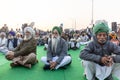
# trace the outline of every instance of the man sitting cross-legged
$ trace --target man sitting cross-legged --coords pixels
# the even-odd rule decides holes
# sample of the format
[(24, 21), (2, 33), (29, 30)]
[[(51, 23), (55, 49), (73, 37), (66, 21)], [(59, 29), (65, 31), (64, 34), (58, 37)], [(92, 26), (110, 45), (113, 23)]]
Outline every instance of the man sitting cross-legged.
[(35, 33), (33, 29), (31, 27), (27, 27), (24, 29), (24, 33), (25, 35), (23, 40), (20, 44), (14, 51), (10, 51), (6, 54), (6, 58), (9, 60), (10, 60), (14, 61), (10, 64), (12, 66), (10, 67), (19, 66), (23, 66), (29, 68), (31, 68), (32, 64), (35, 64), (37, 62), (36, 55), (36, 47), (37, 43), (35, 39), (34, 38)]
[(57, 69), (66, 65), (70, 63), (71, 61), (71, 55), (70, 57), (67, 53), (68, 48), (67, 50), (67, 42), (62, 38), (61, 37), (61, 29), (59, 27), (55, 26), (52, 30), (52, 37), (48, 44), (47, 55), (47, 57), (42, 57), (41, 60), (44, 64), (45, 63), (44, 69), (52, 69), (50, 70), (55, 69)]
[[(94, 32), (93, 40), (94, 41), (92, 41), (82, 50), (80, 54), (80, 58), (83, 59), (83, 65), (85, 69), (85, 72), (87, 80), (96, 80), (96, 78), (100, 80), (113, 80), (113, 75), (117, 77), (120, 80), (120, 47), (113, 43), (108, 39), (108, 35), (109, 29), (108, 25), (105, 21), (101, 21), (97, 23), (96, 23), (93, 28), (93, 34)], [(114, 54), (116, 55), (113, 55)]]

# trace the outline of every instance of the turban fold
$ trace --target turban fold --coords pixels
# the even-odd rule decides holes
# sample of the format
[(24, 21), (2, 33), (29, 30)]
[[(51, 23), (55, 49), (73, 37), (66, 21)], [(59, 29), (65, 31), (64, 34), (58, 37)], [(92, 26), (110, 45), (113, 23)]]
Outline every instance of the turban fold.
[(25, 27), (24, 29), (24, 33), (28, 32), (26, 31), (30, 32), (33, 37), (35, 36), (35, 30), (34, 32), (33, 28), (29, 27)]
[(54, 30), (57, 30), (59, 34), (60, 35), (61, 35), (61, 31), (60, 27), (56, 26), (54, 26), (52, 30), (52, 34)]
[(107, 24), (108, 23), (102, 22), (98, 22), (100, 23), (95, 24), (93, 28), (93, 33), (96, 34), (100, 33), (101, 32), (106, 32), (108, 35), (109, 31), (109, 28)]

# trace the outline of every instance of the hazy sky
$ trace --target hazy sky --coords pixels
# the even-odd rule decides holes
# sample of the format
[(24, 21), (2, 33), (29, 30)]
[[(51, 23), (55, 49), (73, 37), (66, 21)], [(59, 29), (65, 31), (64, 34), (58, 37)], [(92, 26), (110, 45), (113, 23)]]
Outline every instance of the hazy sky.
[[(13, 27), (16, 28), (21, 27), (22, 22), (23, 23), (26, 23), (35, 22), (35, 27), (45, 30), (50, 29), (54, 26), (58, 25), (59, 27), (60, 23), (62, 23), (64, 24), (64, 28), (75, 28), (75, 22), (76, 24), (76, 29), (79, 29), (84, 28), (90, 25), (92, 16), (91, 12), (92, 8), (92, 0), (0, 0), (0, 25), (1, 27), (4, 23), (8, 24), (9, 27)], [(103, 19), (108, 21), (110, 25), (111, 22), (116, 21), (119, 23), (120, 23), (120, 10), (119, 12), (120, 4), (120, 0), (94, 0), (94, 21), (97, 20)]]

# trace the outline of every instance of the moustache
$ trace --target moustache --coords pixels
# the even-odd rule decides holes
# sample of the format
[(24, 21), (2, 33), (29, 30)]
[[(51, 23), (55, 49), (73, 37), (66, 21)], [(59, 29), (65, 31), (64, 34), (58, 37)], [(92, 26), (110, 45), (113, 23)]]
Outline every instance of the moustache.
[(106, 43), (106, 40), (101, 40), (99, 41), (103, 44)]

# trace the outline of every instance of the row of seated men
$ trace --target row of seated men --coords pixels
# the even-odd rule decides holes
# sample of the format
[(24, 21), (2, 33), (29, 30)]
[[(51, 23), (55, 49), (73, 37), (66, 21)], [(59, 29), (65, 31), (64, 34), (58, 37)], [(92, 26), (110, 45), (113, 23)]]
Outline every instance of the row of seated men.
[[(24, 37), (22, 41), (14, 50), (10, 50), (5, 54), (5, 58), (8, 60), (12, 61), (12, 63), (10, 63), (10, 66), (13, 67), (21, 66), (29, 68), (31, 68), (34, 63), (35, 65), (38, 61), (36, 57), (37, 57), (36, 53), (37, 41), (35, 38), (34, 30), (30, 27), (26, 27), (24, 30)], [(55, 70), (61, 67), (63, 67), (69, 65), (71, 63), (72, 59), (70, 55), (70, 54), (67, 53), (68, 49), (68, 47), (65, 40), (59, 35), (61, 35), (61, 31), (59, 27), (55, 26), (52, 30), (52, 37), (48, 44), (47, 55), (42, 57), (41, 56), (41, 61), (46, 65), (42, 68), (44, 69), (47, 70), (45, 69)]]
[[(119, 75), (120, 69), (120, 47), (115, 44), (108, 39), (108, 35), (109, 29), (106, 23), (102, 22), (98, 23), (94, 26), (93, 31), (94, 33), (93, 40), (90, 41), (80, 53), (80, 55), (79, 57), (84, 60), (83, 63), (83, 65), (85, 69), (86, 78), (89, 80), (96, 80), (97, 77), (99, 80), (103, 80), (105, 79), (109, 80), (113, 80), (112, 74), (113, 75), (114, 75), (120, 79), (120, 73)], [(68, 49), (67, 43), (65, 39), (61, 38), (61, 31), (59, 27), (55, 26), (52, 30), (52, 36), (49, 42), (48, 43), (47, 53), (46, 56), (41, 57), (41, 62), (42, 62), (46, 65), (42, 68), (45, 70), (47, 69), (52, 70), (56, 70), (60, 68), (70, 64), (72, 60), (71, 56), (67, 53)], [(36, 51), (37, 42), (34, 38), (34, 31), (32, 28), (28, 27), (26, 27), (24, 31), (25, 35), (22, 42), (13, 51), (8, 51), (5, 56), (7, 60), (11, 60), (12, 62), (10, 65), (11, 67), (22, 66), (29, 68), (31, 68), (33, 64), (37, 64)], [(116, 55), (111, 55), (114, 54)]]
[(8, 37), (6, 37), (6, 33), (5, 32), (1, 32), (0, 35), (0, 53), (1, 51), (4, 55), (5, 54), (10, 50), (14, 50), (22, 41), (23, 40), (20, 33), (17, 33), (15, 37), (11, 32), (10, 34), (9, 32)]

